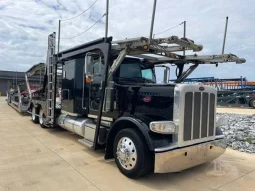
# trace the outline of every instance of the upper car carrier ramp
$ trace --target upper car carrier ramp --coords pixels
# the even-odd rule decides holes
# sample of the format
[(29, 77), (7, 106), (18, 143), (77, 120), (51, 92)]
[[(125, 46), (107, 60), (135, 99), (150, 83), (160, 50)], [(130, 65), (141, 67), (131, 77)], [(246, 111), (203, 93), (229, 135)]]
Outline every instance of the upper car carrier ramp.
[[(144, 37), (115, 41), (112, 42), (113, 46), (112, 49), (115, 50), (120, 50), (124, 48), (125, 48), (128, 44), (130, 49), (135, 49), (146, 48), (143, 46), (150, 45), (150, 47), (146, 47), (159, 52), (166, 51), (171, 52), (187, 50), (191, 50), (196, 51), (194, 52), (200, 51), (204, 48), (202, 47), (204, 46), (195, 44), (192, 40), (185, 38), (180, 38), (176, 36), (172, 36), (170, 37), (164, 38), (152, 39), (149, 43), (149, 38)], [(179, 46), (167, 46), (162, 45), (163, 43), (168, 45), (172, 44), (176, 44)]]
[[(114, 41), (112, 43), (112, 53), (118, 54), (127, 47), (127, 55), (134, 56), (140, 58), (148, 59), (149, 61), (154, 63), (161, 62), (168, 62), (176, 64), (190, 63), (203, 64), (215, 64), (219, 63), (228, 62), (244, 63), (245, 59), (240, 58), (233, 54), (209, 55), (205, 55), (201, 56), (197, 55), (198, 54), (183, 56), (172, 52), (187, 50), (192, 50), (195, 52), (201, 51), (204, 46), (195, 44), (194, 41), (186, 38), (180, 38), (176, 36), (173, 36), (165, 38), (152, 39), (149, 44), (149, 39), (144, 37)], [(168, 46), (173, 45), (175, 46)]]
[[(112, 75), (117, 69), (120, 65), (123, 60), (127, 55), (132, 56), (143, 59), (145, 59), (152, 64), (169, 63), (177, 65), (179, 69), (182, 68), (180, 73), (178, 76), (179, 79), (175, 82), (180, 82), (184, 79), (200, 64), (215, 64), (227, 62), (235, 62), (238, 64), (245, 63), (246, 61), (245, 59), (237, 57), (237, 56), (232, 54), (210, 55), (206, 55), (200, 56), (196, 54), (194, 55), (187, 55), (185, 56), (174, 53), (173, 52), (185, 50), (201, 51), (204, 46), (195, 44), (194, 41), (186, 38), (179, 38), (175, 36), (165, 38), (151, 39), (143, 37), (130, 39), (121, 40), (112, 42), (112, 47), (111, 54), (117, 56), (114, 62), (109, 71), (108, 76), (108, 81), (111, 79)], [(194, 64), (186, 73), (182, 72), (184, 64), (190, 64), (190, 63)], [(175, 46), (169, 46), (173, 44)]]

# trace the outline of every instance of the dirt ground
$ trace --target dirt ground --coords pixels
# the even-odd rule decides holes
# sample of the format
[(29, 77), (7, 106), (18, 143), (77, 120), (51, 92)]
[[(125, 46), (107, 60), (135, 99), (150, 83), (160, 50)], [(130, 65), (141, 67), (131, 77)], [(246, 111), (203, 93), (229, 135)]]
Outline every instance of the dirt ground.
[(105, 161), (103, 151), (94, 151), (82, 145), (76, 140), (81, 137), (59, 128), (51, 129), (44, 129), (37, 125), (32, 123), (29, 116), (23, 116), (7, 105), (3, 97), (0, 100), (0, 190), (26, 190), (41, 190), (46, 191), (55, 190), (67, 191), (76, 190), (95, 190), (110, 191), (117, 190), (122, 191), (126, 190), (131, 191), (147, 190), (188, 191), (199, 190), (203, 191), (212, 190), (225, 191), (254, 190), (255, 184), (255, 156), (228, 149), (224, 155), (211, 163), (207, 163), (178, 173), (160, 174), (152, 174), (147, 177), (136, 180), (128, 179), (119, 172), (113, 160), (109, 161)]
[(228, 113), (243, 114), (251, 115), (255, 114), (255, 109), (249, 108), (233, 108), (227, 107), (229, 108), (220, 107), (218, 109), (217, 107), (217, 112), (220, 113)]

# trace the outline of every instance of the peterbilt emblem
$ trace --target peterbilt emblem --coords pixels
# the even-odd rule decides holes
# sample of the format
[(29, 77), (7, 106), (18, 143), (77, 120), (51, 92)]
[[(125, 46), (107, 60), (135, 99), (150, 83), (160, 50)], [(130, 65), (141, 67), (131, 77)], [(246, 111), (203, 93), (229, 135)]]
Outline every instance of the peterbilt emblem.
[(151, 102), (151, 97), (144, 97), (143, 100), (145, 102)]
[(199, 86), (199, 89), (200, 91), (204, 91), (205, 88), (201, 86), (200, 88)]

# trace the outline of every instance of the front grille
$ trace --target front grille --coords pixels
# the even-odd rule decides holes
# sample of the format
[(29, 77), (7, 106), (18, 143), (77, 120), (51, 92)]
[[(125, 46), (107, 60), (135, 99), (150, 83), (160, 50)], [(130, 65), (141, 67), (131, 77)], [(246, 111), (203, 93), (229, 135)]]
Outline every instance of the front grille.
[(212, 136), (214, 135), (214, 131), (215, 109), (215, 94), (204, 92), (188, 92), (185, 94), (184, 121), (184, 128), (183, 137), (184, 141), (188, 141)]

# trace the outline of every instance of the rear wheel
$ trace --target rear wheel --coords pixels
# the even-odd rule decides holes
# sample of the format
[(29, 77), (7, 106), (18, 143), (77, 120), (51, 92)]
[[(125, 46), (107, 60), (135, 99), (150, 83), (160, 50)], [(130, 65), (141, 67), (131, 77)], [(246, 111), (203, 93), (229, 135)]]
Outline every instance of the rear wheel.
[(7, 93), (7, 102), (8, 104), (11, 103), (11, 97), (9, 93)]
[(34, 123), (38, 123), (39, 121), (39, 119), (37, 115), (38, 115), (37, 108), (36, 109), (33, 105), (32, 109), (32, 113), (31, 118), (32, 116), (32, 120)]
[(41, 108), (39, 112), (39, 123), (42, 128), (43, 128), (47, 127), (44, 125), (45, 118), (45, 115), (43, 109)]
[(114, 142), (114, 146), (113, 150), (115, 159), (115, 161), (120, 171), (126, 176), (130, 178), (137, 178), (145, 175), (150, 173), (152, 171), (153, 167), (153, 162), (152, 155), (149, 150), (147, 144), (144, 139), (140, 133), (140, 132), (135, 129), (122, 129), (116, 136)]
[(251, 101), (250, 99), (250, 107), (251, 107), (255, 108), (255, 100), (254, 97)]

